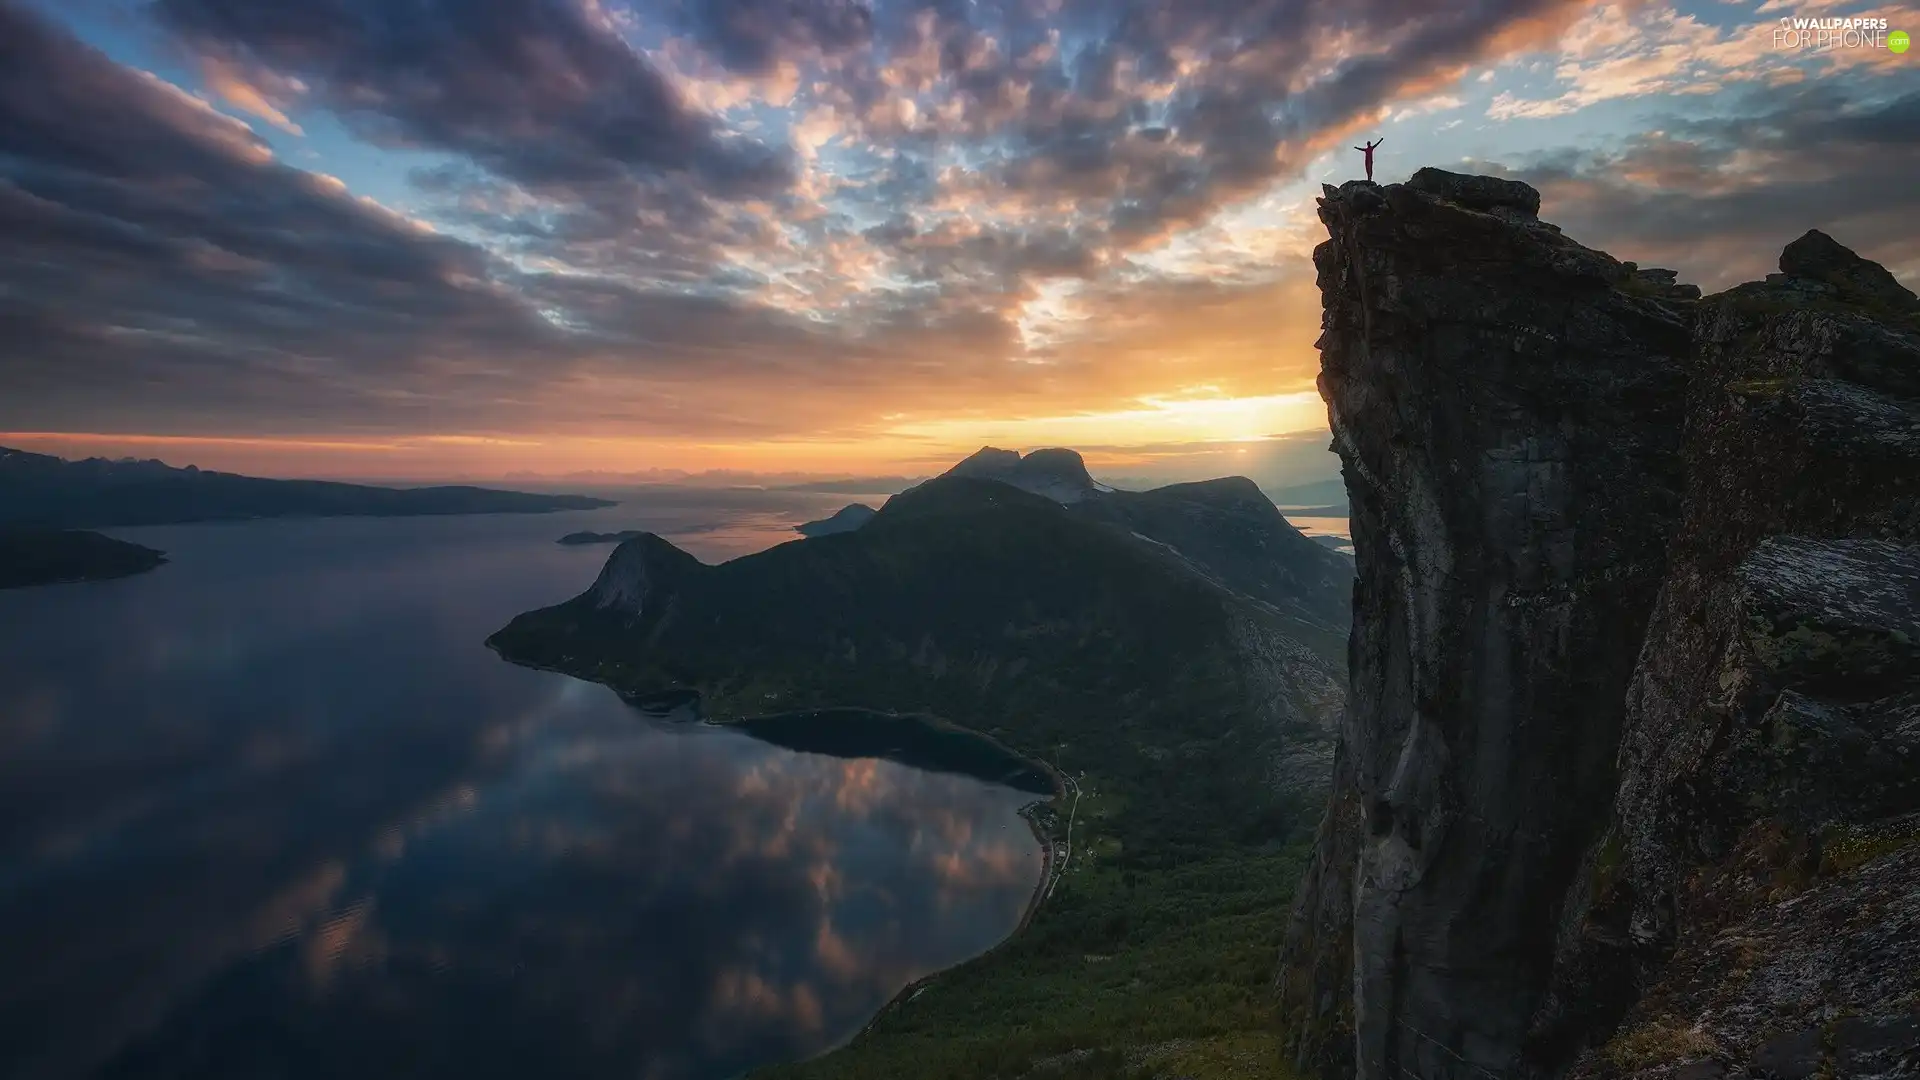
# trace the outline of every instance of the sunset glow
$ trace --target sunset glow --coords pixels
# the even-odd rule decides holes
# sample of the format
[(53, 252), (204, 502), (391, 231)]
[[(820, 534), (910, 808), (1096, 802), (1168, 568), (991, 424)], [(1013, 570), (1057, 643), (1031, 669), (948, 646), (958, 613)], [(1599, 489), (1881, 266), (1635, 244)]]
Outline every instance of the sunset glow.
[[(683, 472), (919, 475), (983, 444), (1084, 446), (1095, 465), (1209, 468), (1240, 444), (1325, 431), (1316, 377), (1318, 187), (1357, 176), (1359, 140), (1377, 139), (1384, 183), (1426, 165), (1516, 175), (1543, 190), (1543, 214), (1580, 240), (1713, 289), (1765, 273), (1784, 240), (1818, 226), (1906, 278), (1920, 272), (1920, 244), (1910, 227), (1920, 162), (1914, 58), (1882, 48), (1779, 48), (1780, 14), (1869, 15), (1920, 28), (1915, 4), (1530, 0), (1467, 7), (1400, 2), (1355, 12), (1300, 4), (1003, 0), (969, 5), (731, 2), (724, 18), (650, 0), (519, 0), (410, 18), (371, 0), (252, 7), (229, 0), (11, 0), (0, 21), (24, 93), (0, 92), (0, 209), (16, 227), (0, 252), (0, 444), (71, 456), (142, 456), (256, 474), (401, 478)], [(1331, 455), (1287, 466), (1326, 476)]]

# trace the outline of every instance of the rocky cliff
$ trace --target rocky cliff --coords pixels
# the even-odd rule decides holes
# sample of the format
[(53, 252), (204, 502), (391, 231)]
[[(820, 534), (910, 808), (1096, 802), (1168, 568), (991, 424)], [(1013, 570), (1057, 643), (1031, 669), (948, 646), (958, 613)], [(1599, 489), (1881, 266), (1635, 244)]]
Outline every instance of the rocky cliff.
[(1321, 385), (1351, 496), (1357, 567), (1349, 703), (1331, 803), (1280, 962), (1279, 994), (1299, 1059), (1327, 1074), (1369, 1077), (1714, 1076), (1765, 1067), (1780, 1075), (1893, 1076), (1920, 1042), (1915, 888), (1920, 724), (1915, 490), (1920, 452), (1920, 309), (1891, 275), (1816, 232), (1788, 247), (1779, 276), (1712, 296), (1575, 243), (1538, 218), (1539, 194), (1512, 181), (1423, 170), (1405, 185), (1346, 184), (1320, 200), (1330, 239), (1314, 253), (1324, 300)]

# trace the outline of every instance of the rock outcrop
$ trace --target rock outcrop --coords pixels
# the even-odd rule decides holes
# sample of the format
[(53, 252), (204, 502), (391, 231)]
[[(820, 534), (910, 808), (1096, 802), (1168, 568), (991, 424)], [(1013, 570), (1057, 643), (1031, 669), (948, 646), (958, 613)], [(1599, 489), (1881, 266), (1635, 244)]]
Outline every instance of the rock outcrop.
[(1915, 934), (1920, 806), (1920, 558), (1914, 546), (1920, 470), (1920, 308), (1889, 274), (1817, 232), (1788, 247), (1779, 276), (1712, 296), (1573, 242), (1537, 218), (1538, 194), (1509, 181), (1422, 170), (1408, 185), (1329, 187), (1319, 209), (1332, 237), (1314, 253), (1324, 299), (1322, 388), (1351, 496), (1357, 569), (1349, 700), (1331, 802), (1281, 959), (1278, 990), (1299, 1060), (1325, 1074), (1382, 1078), (1590, 1076), (1896, 1075), (1920, 1059), (1920, 934)]
[(945, 476), (959, 476), (998, 481), (1064, 504), (1073, 504), (1107, 488), (1093, 481), (1079, 452), (1065, 448), (1044, 448), (1031, 451), (1024, 456), (1015, 451), (989, 447), (984, 447), (948, 470)]

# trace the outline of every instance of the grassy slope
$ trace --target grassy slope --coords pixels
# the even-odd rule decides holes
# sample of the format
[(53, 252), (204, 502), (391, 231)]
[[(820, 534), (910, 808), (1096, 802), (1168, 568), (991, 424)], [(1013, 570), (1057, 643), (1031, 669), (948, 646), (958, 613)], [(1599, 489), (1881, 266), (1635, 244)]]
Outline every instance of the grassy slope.
[(672, 685), (698, 687), (719, 717), (834, 704), (923, 711), (994, 735), (1016, 750), (1086, 774), (1072, 868), (1030, 928), (999, 950), (941, 978), (842, 1052), (776, 1073), (797, 1076), (1013, 1076), (1045, 1061), (1047, 1075), (1122, 1075), (1122, 1066), (1217, 1058), (1228, 1075), (1273, 1075), (1279, 1066), (1264, 994), (1297, 864), (1313, 810), (1269, 782), (1272, 755), (1290, 739), (1310, 737), (1311, 692), (1332, 666), (1302, 650), (1278, 685), (1235, 647), (1237, 628), (1294, 629), (1284, 617), (1226, 593), (1121, 532), (994, 483), (949, 479), (893, 503), (860, 532), (793, 543), (717, 567), (700, 567), (662, 546), (656, 567), (677, 584), (631, 625), (581, 600), (521, 616), (491, 640), (509, 658), (575, 672), (635, 692)]
[(814, 1061), (759, 1070), (761, 1080), (860, 1080), (905, 1077), (945, 1080), (1020, 1076), (1084, 1078), (1178, 1076), (1202, 1080), (1231, 1077), (1292, 1077), (1283, 1060), (1268, 991), (1293, 884), (1300, 873), (1300, 851), (1226, 844), (1206, 858), (1162, 869), (1134, 871), (1100, 860), (1076, 865), (1027, 930), (985, 957), (936, 977), (921, 994), (891, 1008), (852, 1044)]

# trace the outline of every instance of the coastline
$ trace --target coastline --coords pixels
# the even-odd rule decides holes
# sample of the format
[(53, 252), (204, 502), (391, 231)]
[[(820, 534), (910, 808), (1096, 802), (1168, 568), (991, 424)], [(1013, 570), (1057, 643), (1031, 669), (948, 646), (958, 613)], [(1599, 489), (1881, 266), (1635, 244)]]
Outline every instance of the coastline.
[[(897, 990), (854, 1034), (812, 1055), (784, 1064), (801, 1064), (835, 1053), (869, 1033), (882, 1019), (918, 995), (940, 977), (966, 965), (983, 961), (1008, 945), (1028, 929), (1052, 891), (1056, 869), (1055, 846), (1038, 819), (1037, 808), (1065, 795), (1068, 789), (1060, 773), (1052, 764), (1023, 754), (992, 735), (927, 713), (906, 713), (855, 706), (837, 706), (790, 710), (753, 716), (726, 714), (704, 715), (699, 712), (700, 692), (686, 689), (693, 695), (698, 722), (709, 726), (740, 729), (751, 738), (752, 733), (741, 728), (745, 720), (770, 718), (797, 718), (825, 712), (854, 711), (895, 719), (916, 719), (978, 740), (1045, 773), (1052, 783), (1052, 794), (1025, 804), (1017, 811), (1041, 850), (1042, 869), (1018, 924), (1005, 936), (988, 949), (957, 964), (920, 976)], [(534, 670), (545, 671), (605, 686), (638, 710), (629, 693), (603, 681), (555, 667), (516, 659), (503, 653), (490, 635), (484, 645), (506, 662)]]
[[(964, 966), (985, 960), (1011, 943), (1031, 925), (1050, 893), (1055, 871), (1054, 844), (1043, 832), (1033, 809), (1051, 800), (1036, 800), (1021, 807), (1018, 813), (1041, 848), (1042, 868), (1038, 881), (1019, 922), (1005, 937), (988, 949), (959, 963), (921, 976), (909, 982), (884, 1003), (857, 1032), (832, 1046), (793, 1063), (800, 1064), (818, 1059), (839, 1051), (866, 1035), (884, 1018), (911, 1000), (941, 977)], [(1039, 763), (1055, 781), (1056, 797), (1065, 793), (1058, 772), (1046, 763)]]

